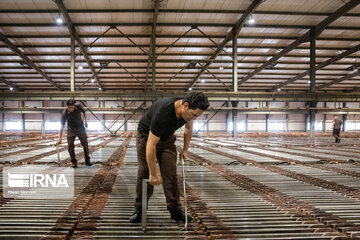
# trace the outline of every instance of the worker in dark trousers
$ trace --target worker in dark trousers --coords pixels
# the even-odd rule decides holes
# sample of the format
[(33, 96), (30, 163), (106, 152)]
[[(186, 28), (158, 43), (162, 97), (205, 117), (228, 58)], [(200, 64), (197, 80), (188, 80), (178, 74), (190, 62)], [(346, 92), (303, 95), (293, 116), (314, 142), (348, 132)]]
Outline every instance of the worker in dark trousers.
[(341, 140), (340, 135), (341, 127), (343, 123), (343, 121), (339, 119), (337, 115), (336, 114), (332, 123), (333, 135), (335, 139), (335, 143), (340, 143)]
[[(80, 142), (83, 147), (84, 152), (85, 164), (88, 166), (92, 166), (90, 161), (89, 150), (86, 131), (84, 127), (84, 122), (87, 129), (87, 123), (85, 110), (81, 103), (77, 102), (74, 100), (67, 100), (67, 108), (62, 112), (61, 121), (61, 128), (59, 134), (59, 138), (56, 144), (62, 144), (62, 139), (63, 129), (66, 121), (68, 122), (67, 133), (68, 152), (71, 158), (72, 165), (73, 169), (77, 167), (77, 161), (75, 157), (75, 150), (74, 143), (76, 136), (79, 138)], [(81, 113), (83, 113), (84, 121), (81, 116)]]
[(164, 193), (166, 198), (167, 207), (173, 220), (185, 222), (185, 217), (190, 221), (191, 217), (185, 215), (180, 202), (180, 192), (178, 187), (177, 170), (177, 152), (175, 144), (176, 138), (174, 134), (175, 131), (185, 125), (184, 132), (184, 145), (183, 150), (180, 154), (180, 159), (186, 159), (188, 154), (188, 150), (192, 133), (193, 120), (200, 116), (210, 106), (207, 98), (202, 92), (191, 92), (183, 98), (167, 98), (161, 99), (153, 103), (139, 122), (136, 142), (138, 165), (135, 206), (135, 210), (133, 214), (130, 218), (130, 223), (136, 223), (141, 221), (142, 209), (142, 180), (148, 178), (150, 183), (147, 189), (147, 201), (152, 196), (154, 185), (158, 185), (163, 184)]

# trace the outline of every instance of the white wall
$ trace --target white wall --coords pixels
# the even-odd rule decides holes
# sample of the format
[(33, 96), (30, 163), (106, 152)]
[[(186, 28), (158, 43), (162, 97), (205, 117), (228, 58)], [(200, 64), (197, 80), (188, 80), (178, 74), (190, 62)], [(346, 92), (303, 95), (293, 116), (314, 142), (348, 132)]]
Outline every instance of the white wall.
[(289, 114), (288, 119), (288, 131), (304, 131), (305, 129), (305, 118), (304, 114)]
[[(238, 121), (245, 121), (248, 115), (248, 132), (266, 131), (266, 114), (244, 114), (238, 112), (237, 117)], [(226, 126), (226, 112), (222, 111), (215, 115), (204, 129), (211, 131), (227, 131)], [(305, 131), (305, 114), (288, 114), (287, 131)], [(40, 131), (42, 127), (43, 114), (25, 114), (25, 125), (26, 131)], [(318, 112), (315, 116), (315, 120), (323, 122), (326, 116), (325, 131), (331, 131), (331, 125), (334, 115), (330, 114), (325, 115)], [(127, 131), (137, 131), (138, 122), (144, 114), (142, 112), (135, 115), (127, 122)], [(4, 121), (17, 121), (22, 122), (22, 115), (17, 113), (11, 113), (5, 112), (4, 114)], [(257, 102), (239, 102), (238, 107), (244, 107), (248, 104), (248, 108), (253, 108), (266, 107), (266, 102)], [(120, 107), (124, 106), (124, 101), (100, 101), (100, 107)], [(60, 122), (61, 113), (45, 113), (44, 116), (45, 121)], [(286, 114), (269, 114), (269, 122), (286, 122)], [(43, 107), (43, 101), (24, 101), (24, 106), (33, 107)], [(105, 114), (105, 123), (108, 127), (119, 114)], [(286, 102), (268, 102), (268, 108), (282, 108), (286, 106)], [(305, 108), (305, 102), (288, 102), (289, 108)], [(58, 107), (65, 106), (65, 101), (48, 101), (48, 107)], [(116, 130), (124, 121), (128, 116), (120, 115), (117, 122), (110, 130)], [(316, 106), (323, 108), (334, 108), (334, 102), (319, 102)], [(213, 115), (213, 111), (201, 116), (196, 120), (202, 124)], [(348, 114), (347, 121), (360, 122), (360, 114)], [(19, 107), (19, 101), (4, 101), (4, 105), (8, 107)], [(360, 103), (346, 103), (347, 108), (360, 108)], [(99, 107), (99, 101), (87, 101), (87, 105), (94, 107)], [(140, 106), (143, 102), (139, 101), (137, 102), (128, 102), (132, 108)], [(88, 111), (88, 121), (98, 121)], [(212, 102), (210, 106), (221, 106), (223, 102)], [(228, 121), (232, 122), (232, 112), (228, 110)], [(343, 107), (343, 103), (336, 103), (336, 108)], [(97, 114), (99, 119), (103, 121), (103, 114)], [(148, 101), (145, 106), (151, 106), (152, 102)], [(118, 131), (125, 131), (124, 126)], [(3, 122), (1, 118), (0, 125), (0, 130)]]
[(255, 114), (253, 115), (248, 115), (248, 130), (249, 132), (254, 131), (265, 131), (266, 129), (266, 115), (264, 114)]

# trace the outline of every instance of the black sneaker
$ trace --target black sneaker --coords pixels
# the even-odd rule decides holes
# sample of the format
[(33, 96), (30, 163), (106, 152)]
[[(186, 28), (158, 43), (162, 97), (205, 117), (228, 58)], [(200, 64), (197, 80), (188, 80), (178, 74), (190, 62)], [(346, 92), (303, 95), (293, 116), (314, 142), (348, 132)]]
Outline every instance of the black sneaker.
[(90, 161), (90, 159), (85, 159), (85, 165), (88, 166), (92, 166), (93, 165)]
[(71, 166), (73, 167), (71, 168), (77, 168), (78, 167), (77, 162), (78, 161), (73, 161)]
[(137, 209), (136, 207), (132, 215), (129, 219), (130, 223), (140, 223), (142, 218), (142, 212), (141, 207), (138, 207)]
[[(185, 215), (184, 211), (180, 210), (176, 211), (170, 212), (171, 215), (171, 219), (177, 221), (181, 221), (185, 223)], [(189, 215), (187, 215), (187, 219), (189, 223), (190, 222), (192, 221), (192, 217)]]

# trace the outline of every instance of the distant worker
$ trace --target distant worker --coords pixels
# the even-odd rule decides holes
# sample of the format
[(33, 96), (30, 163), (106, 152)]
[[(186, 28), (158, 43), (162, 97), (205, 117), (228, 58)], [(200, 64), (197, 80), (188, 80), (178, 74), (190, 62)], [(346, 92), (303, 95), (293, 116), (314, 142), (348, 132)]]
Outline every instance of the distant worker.
[(343, 121), (339, 119), (337, 115), (335, 115), (334, 120), (332, 122), (333, 135), (335, 139), (335, 143), (340, 143), (341, 140), (340, 135), (341, 127), (343, 123)]
[(142, 183), (143, 179), (149, 179), (147, 191), (148, 194), (147, 199), (149, 200), (153, 192), (154, 185), (159, 185), (162, 183), (166, 200), (167, 208), (170, 213), (172, 220), (185, 222), (186, 218), (191, 222), (191, 217), (185, 215), (180, 202), (180, 192), (178, 187), (177, 170), (177, 152), (175, 143), (176, 139), (174, 132), (185, 124), (184, 133), (184, 146), (182, 151), (179, 155), (180, 159), (186, 160), (189, 146), (192, 135), (193, 124), (193, 120), (200, 116), (210, 106), (207, 98), (202, 92), (191, 92), (183, 98), (165, 98), (154, 102), (146, 112), (139, 122), (136, 142), (138, 166), (135, 204), (135, 210), (133, 214), (130, 218), (130, 223), (137, 223), (141, 221), (142, 211)]
[[(68, 122), (67, 127), (67, 136), (68, 150), (71, 160), (73, 168), (77, 168), (77, 160), (75, 156), (75, 150), (74, 143), (76, 136), (79, 138), (80, 142), (83, 147), (85, 162), (86, 166), (92, 166), (90, 161), (89, 150), (86, 131), (84, 127), (88, 128), (85, 110), (81, 103), (77, 102), (74, 100), (67, 100), (67, 108), (62, 112), (61, 121), (61, 126), (59, 134), (59, 138), (57, 144), (62, 144), (62, 137), (64, 126), (66, 121)], [(81, 117), (81, 113), (83, 113), (84, 121)], [(85, 121), (85, 127), (83, 126)]]

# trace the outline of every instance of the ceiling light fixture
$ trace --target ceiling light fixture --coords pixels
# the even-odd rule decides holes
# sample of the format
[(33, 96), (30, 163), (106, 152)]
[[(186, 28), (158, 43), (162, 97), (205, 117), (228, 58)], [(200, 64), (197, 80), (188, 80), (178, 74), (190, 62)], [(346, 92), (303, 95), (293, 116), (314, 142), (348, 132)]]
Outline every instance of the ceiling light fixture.
[(60, 13), (59, 11), (59, 15), (60, 16), (56, 17), (56, 23), (59, 24), (63, 24), (63, 20), (60, 15)]
[[(272, 69), (278, 64), (275, 63), (271, 63), (265, 68), (268, 69)], [(268, 60), (268, 59), (267, 58), (267, 60)]]
[(253, 24), (255, 23), (255, 18), (254, 20), (253, 15), (251, 15), (248, 21), (248, 23)]
[(195, 69), (196, 67), (197, 62), (190, 62), (186, 67), (186, 69)]
[(107, 68), (108, 66), (108, 62), (100, 62), (101, 69), (102, 68)]
[(28, 63), (24, 62), (20, 62), (20, 66), (21, 65), (26, 69), (31, 69), (31, 67)]

